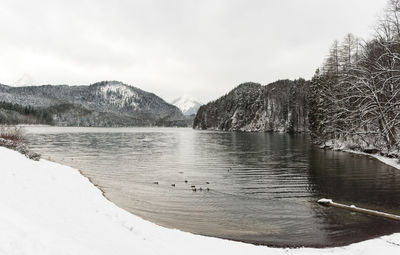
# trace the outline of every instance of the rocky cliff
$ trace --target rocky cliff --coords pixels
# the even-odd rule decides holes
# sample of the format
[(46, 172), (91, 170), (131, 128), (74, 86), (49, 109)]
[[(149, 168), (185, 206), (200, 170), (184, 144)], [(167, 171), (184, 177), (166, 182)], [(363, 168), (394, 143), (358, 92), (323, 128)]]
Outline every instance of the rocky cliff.
[(206, 129), (230, 131), (266, 131), (289, 132), (303, 132), (308, 130), (307, 103), (307, 94), (309, 82), (302, 79), (293, 81), (287, 80), (281, 80), (265, 86), (255, 83), (245, 83), (240, 85), (227, 94), (220, 98), (201, 107), (196, 115), (193, 126), (196, 129)]

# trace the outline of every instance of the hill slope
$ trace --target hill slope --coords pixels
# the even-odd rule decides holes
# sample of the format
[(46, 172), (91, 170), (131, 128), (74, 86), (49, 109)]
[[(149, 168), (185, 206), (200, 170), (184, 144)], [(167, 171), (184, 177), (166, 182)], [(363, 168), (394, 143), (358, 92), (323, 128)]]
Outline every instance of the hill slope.
[[(50, 85), (22, 87), (13, 87), (0, 85), (0, 123), (29, 123), (34, 124), (38, 123), (59, 125), (64, 126), (184, 126), (188, 125), (186, 118), (177, 107), (169, 104), (156, 95), (116, 81), (104, 81), (87, 86), (68, 86), (64, 85), (56, 86)], [(42, 117), (46, 114), (46, 118)]]
[(193, 127), (196, 129), (207, 129), (231, 131), (268, 131), (291, 132), (303, 132), (308, 130), (307, 103), (306, 98), (309, 82), (301, 79), (293, 81), (287, 80), (282, 80), (263, 86), (257, 83), (245, 83), (240, 85), (224, 96), (201, 107), (198, 112), (194, 121)]

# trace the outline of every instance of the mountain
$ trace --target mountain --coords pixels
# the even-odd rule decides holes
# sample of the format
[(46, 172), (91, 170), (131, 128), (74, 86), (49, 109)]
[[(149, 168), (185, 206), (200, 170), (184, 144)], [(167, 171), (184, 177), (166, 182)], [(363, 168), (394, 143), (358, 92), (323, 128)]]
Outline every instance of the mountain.
[(289, 80), (282, 80), (263, 86), (257, 83), (245, 83), (240, 85), (222, 97), (199, 108), (193, 124), (193, 128), (198, 129), (205, 129), (231, 131), (267, 131), (290, 132), (303, 132), (308, 130), (308, 110), (306, 97), (309, 86), (309, 82), (302, 79), (293, 81)]
[(116, 81), (104, 81), (89, 85), (72, 86), (62, 85), (49, 85), (22, 87), (12, 87), (4, 85), (0, 85), (0, 123), (33, 123), (50, 124), (64, 126), (186, 126), (191, 124), (177, 107), (173, 106), (154, 94), (144, 91), (132, 86)]
[(22, 76), (11, 84), (13, 86), (30, 86), (39, 84), (33, 79), (33, 77), (28, 74), (23, 74)]
[(196, 114), (198, 110), (202, 104), (198, 102), (194, 99), (191, 97), (187, 95), (184, 95), (172, 101), (171, 104), (176, 106), (177, 107), (182, 111), (184, 115), (189, 116), (187, 115), (192, 115)]

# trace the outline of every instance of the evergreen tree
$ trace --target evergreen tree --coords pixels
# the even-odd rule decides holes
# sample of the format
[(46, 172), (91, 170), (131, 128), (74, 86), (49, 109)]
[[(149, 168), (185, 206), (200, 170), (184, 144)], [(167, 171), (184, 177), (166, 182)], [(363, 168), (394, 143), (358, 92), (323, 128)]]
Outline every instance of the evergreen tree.
[(319, 69), (317, 69), (311, 81), (308, 98), (308, 107), (309, 111), (308, 113), (309, 127), (311, 136), (314, 141), (319, 143), (323, 137), (324, 129), (324, 117), (325, 115), (323, 107), (323, 103), (321, 98), (323, 86), (323, 79)]

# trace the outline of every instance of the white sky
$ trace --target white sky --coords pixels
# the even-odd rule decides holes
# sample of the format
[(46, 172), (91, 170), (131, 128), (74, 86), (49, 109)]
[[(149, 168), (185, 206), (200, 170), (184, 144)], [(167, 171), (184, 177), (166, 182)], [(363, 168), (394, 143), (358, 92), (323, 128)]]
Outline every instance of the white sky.
[(348, 31), (365, 38), (371, 36), (374, 23), (386, 4), (386, 0), (96, 0), (38, 0), (32, 1), (10, 0), (0, 0), (0, 83), (10, 84), (27, 73), (41, 84), (88, 84), (103, 80), (119, 80), (156, 94), (169, 101), (183, 94), (190, 94), (203, 103), (217, 98), (243, 82), (252, 81), (264, 84), (280, 79), (303, 77), (309, 79), (322, 62), (333, 40), (343, 38)]

